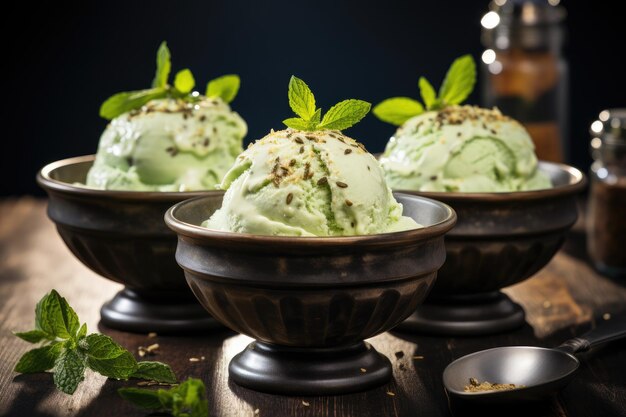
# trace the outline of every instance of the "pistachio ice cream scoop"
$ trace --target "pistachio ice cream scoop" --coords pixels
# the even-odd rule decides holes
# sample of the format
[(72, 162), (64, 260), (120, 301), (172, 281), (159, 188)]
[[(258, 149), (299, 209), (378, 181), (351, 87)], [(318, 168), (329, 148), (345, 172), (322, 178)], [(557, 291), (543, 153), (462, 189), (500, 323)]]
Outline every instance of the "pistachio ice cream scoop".
[(359, 100), (345, 100), (330, 108), (322, 119), (320, 109), (316, 109), (314, 95), (302, 80), (292, 76), (289, 86), (290, 105), (299, 118), (291, 118), (284, 121), (288, 129), (271, 133), (252, 144), (241, 154), (222, 182), (221, 188), (226, 190), (222, 207), (203, 223), (204, 227), (233, 232), (279, 236), (340, 236), (372, 234), (404, 230), (420, 227), (414, 220), (402, 216), (402, 205), (396, 201), (385, 181), (382, 170), (376, 159), (359, 143), (340, 132), (358, 122), (370, 109), (370, 104)]
[(450, 106), (441, 110), (427, 112), (409, 119), (397, 131), (388, 143), (380, 161), (383, 167), (388, 184), (395, 189), (426, 191), (491, 192), (521, 191), (548, 188), (552, 186), (548, 177), (537, 169), (537, 161), (532, 140), (525, 128), (518, 122), (501, 114), (497, 109), (487, 109), (471, 106)]
[(424, 104), (407, 97), (395, 97), (383, 101), (374, 107), (374, 114), (381, 120), (399, 126), (394, 136), (390, 139), (380, 161), (390, 188), (401, 190), (465, 192), (502, 192), (521, 191), (548, 188), (552, 186), (547, 175), (539, 171), (533, 142), (525, 128), (518, 122), (501, 114), (499, 110), (460, 105), (470, 94), (475, 84), (476, 72), (475, 62), (469, 54), (455, 60), (450, 67), (438, 92), (424, 76), (419, 79), (420, 94)]
[(100, 108), (100, 115), (110, 121), (100, 138), (98, 149), (94, 163), (87, 176), (86, 185), (97, 189), (139, 191), (189, 191), (214, 189), (234, 162), (237, 155), (243, 151), (242, 142), (247, 132), (247, 124), (228, 104), (236, 97), (240, 83), (239, 77), (233, 74), (225, 75), (209, 81), (204, 96), (194, 90), (195, 80), (189, 68), (178, 71), (172, 86), (168, 82), (171, 67), (170, 52), (164, 41), (157, 50), (156, 71), (151, 89), (117, 93), (106, 100)]
[(215, 229), (254, 234), (298, 236), (335, 236), (372, 234), (417, 228), (417, 224), (412, 219), (402, 216), (402, 205), (397, 203), (385, 181), (380, 166), (374, 157), (360, 144), (337, 131), (324, 131), (304, 132), (288, 129), (271, 133), (253, 144), (237, 158), (237, 162), (226, 175), (221, 185), (226, 191), (222, 207), (202, 225)]
[(237, 155), (243, 151), (242, 141), (248, 129), (245, 121), (220, 98), (216, 97), (211, 99), (205, 98), (192, 103), (176, 99), (162, 99), (152, 100), (139, 109), (125, 113), (113, 119), (101, 136), (95, 161), (87, 176), (87, 185), (93, 188), (142, 191), (184, 191), (214, 189), (234, 162)]

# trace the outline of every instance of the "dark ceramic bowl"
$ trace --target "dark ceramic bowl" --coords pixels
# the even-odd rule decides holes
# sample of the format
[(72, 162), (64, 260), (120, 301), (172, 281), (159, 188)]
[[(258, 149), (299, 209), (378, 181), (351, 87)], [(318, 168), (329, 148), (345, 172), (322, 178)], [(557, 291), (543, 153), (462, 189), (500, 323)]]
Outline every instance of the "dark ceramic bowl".
[(222, 192), (153, 192), (113, 191), (90, 189), (75, 184), (84, 182), (94, 159), (93, 155), (60, 160), (45, 166), (37, 175), (38, 184), (49, 194), (48, 215), (55, 223), (58, 231), (67, 246), (80, 261), (95, 272), (109, 279), (124, 285), (124, 289), (101, 308), (102, 322), (109, 327), (136, 332), (160, 332), (164, 333), (183, 332), (218, 327), (218, 323), (208, 315), (189, 290), (182, 271), (175, 261), (176, 235), (164, 224), (163, 215), (173, 204), (198, 195), (214, 194), (221, 198)]
[(176, 258), (184, 270), (190, 287), (206, 309), (223, 324), (256, 340), (232, 360), (229, 367), (230, 377), (235, 383), (258, 390), (287, 394), (336, 394), (367, 389), (387, 382), (392, 376), (390, 362), (362, 340), (392, 328), (411, 314), (427, 294), (445, 257), (443, 236), (455, 223), (455, 213), (445, 204), (420, 197), (398, 194), (396, 198), (404, 205), (404, 213), (427, 227), (402, 232), (350, 237), (274, 237), (216, 231), (198, 226), (223, 204), (220, 196), (207, 196), (179, 203), (166, 213), (166, 223), (180, 236)]
[(534, 191), (503, 193), (459, 193), (400, 191), (406, 193), (428, 197), (444, 202), (452, 207), (458, 215), (458, 223), (446, 236), (446, 260), (439, 272), (437, 281), (425, 304), (419, 307), (412, 316), (400, 325), (398, 329), (449, 335), (473, 335), (495, 333), (516, 328), (524, 324), (524, 311), (498, 290), (529, 278), (546, 265), (563, 244), (567, 233), (577, 219), (577, 195), (584, 190), (586, 183), (584, 175), (574, 167), (548, 162), (539, 162), (539, 169), (550, 177), (555, 188)]

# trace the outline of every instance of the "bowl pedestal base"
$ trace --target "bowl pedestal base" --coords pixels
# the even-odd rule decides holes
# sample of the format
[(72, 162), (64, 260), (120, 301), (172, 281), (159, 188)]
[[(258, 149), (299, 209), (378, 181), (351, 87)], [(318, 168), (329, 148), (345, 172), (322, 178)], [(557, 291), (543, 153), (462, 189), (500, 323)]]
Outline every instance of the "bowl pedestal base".
[(438, 335), (463, 336), (472, 336), (492, 334), (513, 330), (525, 324), (525, 314), (521, 306), (514, 302), (502, 292), (495, 291), (481, 294), (446, 296), (429, 296), (423, 305), (420, 305), (412, 315), (394, 329), (400, 331), (426, 333)]
[(146, 292), (133, 290), (126, 288), (116, 294), (114, 298), (103, 305), (101, 309), (101, 322), (108, 327), (129, 332), (146, 333), (150, 332), (165, 333), (183, 333), (218, 328), (223, 326), (209, 315), (191, 293), (161, 292)]
[(311, 348), (289, 347), (255, 341), (231, 360), (229, 367), (229, 375), (231, 380), (239, 385), (258, 391), (291, 395), (331, 395), (362, 391), (377, 387), (390, 381), (392, 377), (392, 369), (389, 360), (374, 349), (370, 344), (363, 342), (336, 347), (324, 348)]

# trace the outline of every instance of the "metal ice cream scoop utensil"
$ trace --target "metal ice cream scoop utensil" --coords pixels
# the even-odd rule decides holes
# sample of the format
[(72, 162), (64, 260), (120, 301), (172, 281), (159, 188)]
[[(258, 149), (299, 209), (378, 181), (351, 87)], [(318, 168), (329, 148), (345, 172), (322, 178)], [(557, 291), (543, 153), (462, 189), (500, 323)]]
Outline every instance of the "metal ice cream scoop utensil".
[[(600, 344), (626, 337), (626, 315), (602, 323), (582, 336), (571, 339), (555, 348), (547, 348), (524, 346), (499, 347), (476, 352), (462, 357), (449, 364), (445, 369), (443, 375), (444, 386), (451, 397), (478, 402), (499, 402), (541, 399), (563, 388), (573, 376), (580, 363), (575, 354), (584, 352)], [(470, 377), (473, 383), (487, 381), (491, 383), (515, 384), (516, 388), (504, 390), (491, 390), (472, 392), (463, 389), (470, 384)]]

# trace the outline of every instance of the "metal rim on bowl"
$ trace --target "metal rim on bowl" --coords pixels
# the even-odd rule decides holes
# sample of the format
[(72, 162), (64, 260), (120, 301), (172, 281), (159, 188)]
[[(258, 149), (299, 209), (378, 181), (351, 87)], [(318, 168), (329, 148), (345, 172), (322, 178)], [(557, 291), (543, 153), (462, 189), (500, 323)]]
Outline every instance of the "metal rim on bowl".
[(53, 178), (51, 174), (57, 169), (75, 164), (93, 162), (95, 159), (95, 155), (85, 155), (59, 160), (45, 165), (38, 173), (36, 178), (38, 183), (42, 188), (53, 191), (68, 194), (87, 197), (118, 200), (131, 201), (145, 200), (152, 201), (167, 201), (176, 202), (181, 200), (181, 196), (186, 199), (199, 196), (203, 196), (209, 193), (222, 193), (222, 191), (214, 190), (192, 191), (169, 191), (165, 192), (157, 191), (136, 191), (106, 190), (91, 188), (62, 181)]
[(251, 242), (255, 245), (271, 244), (275, 246), (301, 248), (314, 246), (318, 247), (342, 247), (355, 245), (368, 247), (377, 246), (395, 246), (423, 240), (442, 235), (452, 229), (456, 223), (456, 213), (450, 206), (434, 199), (406, 194), (408, 196), (430, 202), (444, 209), (446, 213), (444, 220), (426, 227), (402, 231), (365, 235), (326, 237), (299, 237), (260, 235), (216, 230), (185, 222), (177, 218), (177, 211), (185, 205), (193, 203), (207, 196), (201, 196), (183, 201), (170, 208), (165, 215), (165, 223), (178, 234), (193, 238), (201, 238), (219, 241), (221, 245), (229, 244), (234, 245), (245, 245)]
[(436, 191), (427, 191), (405, 190), (401, 189), (393, 190), (401, 193), (416, 194), (437, 200), (445, 197), (446, 201), (488, 201), (496, 202), (505, 201), (509, 202), (518, 201), (520, 202), (534, 200), (552, 198), (581, 192), (587, 186), (587, 180), (585, 175), (577, 168), (565, 164), (543, 161), (539, 161), (539, 167), (554, 167), (566, 172), (570, 175), (570, 181), (568, 184), (544, 189), (525, 191), (503, 192), (458, 192)]

